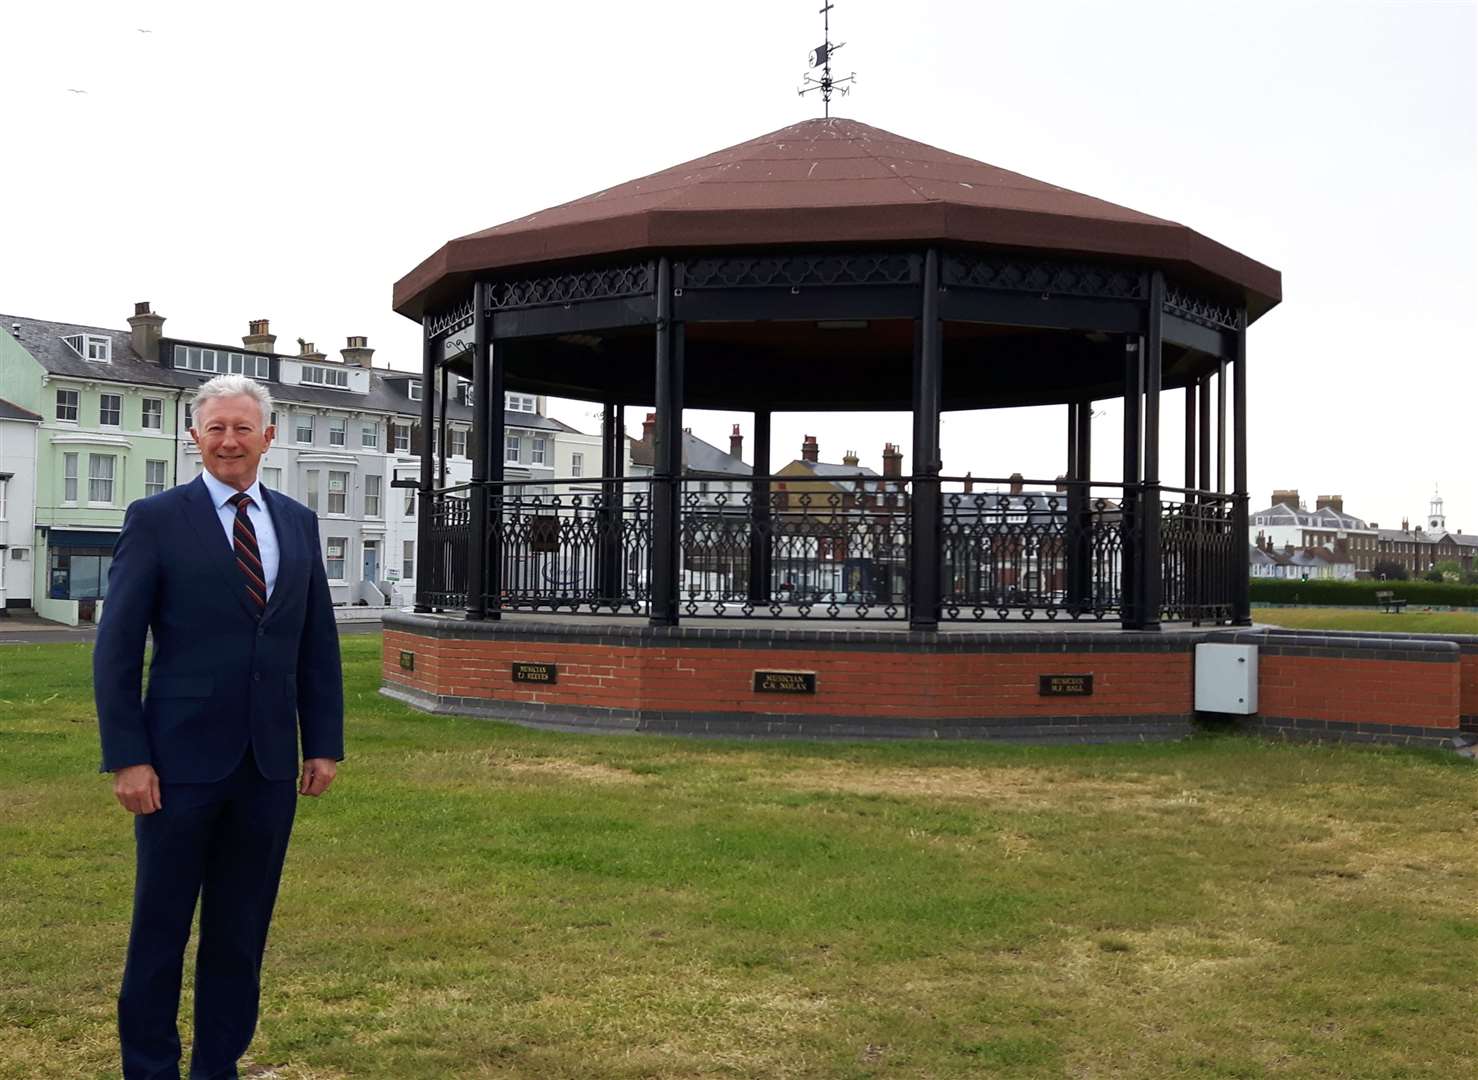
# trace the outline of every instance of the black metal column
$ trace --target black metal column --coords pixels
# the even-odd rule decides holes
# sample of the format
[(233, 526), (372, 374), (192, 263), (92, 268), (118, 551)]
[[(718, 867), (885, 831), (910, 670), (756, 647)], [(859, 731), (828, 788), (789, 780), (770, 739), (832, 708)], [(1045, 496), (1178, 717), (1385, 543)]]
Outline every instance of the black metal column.
[(477, 411), (486, 407), (489, 379), (488, 327), (486, 313), (486, 284), (479, 282), (473, 288), (473, 394), (474, 410), (470, 449), (472, 461), (470, 497), (470, 529), (467, 576), (467, 618), (480, 620), (487, 616), (485, 581), (488, 544), (486, 424), (480, 422)]
[(603, 403), (602, 418), (602, 481), (601, 504), (598, 516), (597, 597), (599, 602), (609, 602), (614, 610), (619, 610), (623, 596), (622, 519), (624, 512), (624, 406), (610, 399)]
[(1212, 473), (1211, 427), (1211, 386), (1210, 375), (1205, 375), (1198, 382), (1198, 400), (1199, 428), (1198, 432), (1199, 452), (1199, 481), (1197, 486), (1204, 491), (1210, 492), (1216, 490), (1214, 477)]
[(1188, 490), (1197, 488), (1197, 458), (1196, 454), (1197, 440), (1197, 383), (1192, 379), (1186, 383), (1185, 390), (1184, 457), (1184, 487)]
[(665, 257), (658, 260), (657, 295), (654, 456), (653, 487), (652, 593), (650, 615), (651, 625), (676, 625), (679, 621), (679, 597), (681, 568), (680, 535), (682, 451), (683, 347), (681, 328), (674, 323), (670, 260)]
[(1137, 629), (1140, 624), (1140, 603), (1139, 578), (1142, 559), (1139, 534), (1138, 495), (1141, 476), (1141, 433), (1143, 369), (1142, 355), (1137, 334), (1125, 337), (1123, 408), (1124, 412), (1123, 443), (1123, 494), (1121, 506), (1120, 585), (1121, 625), (1126, 629)]
[(1246, 314), (1244, 310), (1234, 346), (1233, 371), (1234, 378), (1233, 391), (1233, 550), (1239, 553), (1234, 563), (1238, 569), (1234, 579), (1232, 621), (1234, 625), (1251, 626), (1250, 607), (1250, 573), (1244, 554), (1248, 541), (1249, 494), (1247, 488), (1247, 377)]
[(1152, 275), (1144, 349), (1144, 376), (1143, 487), (1138, 509), (1143, 523), (1142, 531), (1141, 630), (1159, 630), (1164, 582), (1164, 576), (1161, 546), (1160, 405), (1162, 381), (1162, 328), (1165, 285), (1163, 273), (1156, 271)]
[(435, 354), (440, 342), (430, 334), (429, 315), (423, 327), (423, 360), (422, 373), (420, 481), (417, 491), (418, 514), (415, 568), (416, 572), (416, 594), (415, 611), (425, 613), (433, 610), (425, 598), (436, 584), (430, 577), (436, 570), (436, 563), (431, 557), (431, 532), (434, 498), (432, 493), (435, 481), (434, 462), (434, 402)]
[(1226, 436), (1227, 402), (1227, 363), (1224, 358), (1219, 365), (1217, 380), (1216, 425), (1216, 493), (1227, 494), (1227, 440)]
[(442, 488), (447, 487), (447, 464), (449, 440), (447, 421), (448, 390), (450, 373), (443, 358), (437, 392), (439, 397), (439, 419), (435, 441), (439, 457), (438, 486)]
[[(772, 598), (772, 529), (770, 495), (770, 484), (768, 480), (755, 479), (751, 486), (748, 602), (757, 609), (769, 606)], [(771, 470), (771, 412), (766, 410), (754, 412), (754, 442), (752, 476), (767, 478)]]
[(1066, 549), (1067, 561), (1067, 606), (1070, 614), (1076, 615), (1091, 608), (1093, 603), (1092, 561), (1091, 460), (1091, 434), (1092, 400), (1069, 403), (1069, 445)]
[(939, 475), (941, 468), (939, 445), (942, 371), (942, 325), (939, 318), (939, 251), (930, 248), (926, 255), (919, 324), (916, 332), (913, 371), (913, 436), (914, 476), (911, 513), (910, 590), (910, 629), (937, 630), (941, 598), (940, 503)]
[(488, 392), (475, 395), (474, 423), (485, 428), (486, 436), (483, 444), (486, 499), (487, 541), (483, 550), (483, 583), (485, 600), (485, 619), (500, 619), (503, 577), (503, 519), (506, 491), (505, 487), (506, 431), (505, 403), (507, 346), (492, 338), (489, 326)]

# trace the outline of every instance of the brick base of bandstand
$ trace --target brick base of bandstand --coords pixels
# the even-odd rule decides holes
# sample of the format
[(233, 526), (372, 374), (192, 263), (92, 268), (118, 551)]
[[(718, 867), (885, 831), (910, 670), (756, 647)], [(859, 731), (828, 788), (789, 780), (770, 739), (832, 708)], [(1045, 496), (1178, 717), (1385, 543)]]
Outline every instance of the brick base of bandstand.
[[(1464, 746), (1478, 730), (1478, 637), (1168, 627), (1157, 633), (1122, 632), (1116, 625), (1004, 624), (999, 628), (952, 627), (929, 634), (851, 624), (736, 625), (722, 620), (696, 620), (678, 627), (653, 627), (640, 620), (573, 616), (506, 615), (496, 622), (394, 612), (384, 618), (383, 693), (422, 710), (492, 718), (560, 730), (643, 732), (721, 737), (998, 739), (1022, 742), (1103, 742), (1175, 739), (1212, 720), (1276, 737), (1443, 747)], [(1194, 712), (1194, 646), (1202, 641), (1259, 645), (1259, 713), (1233, 719)]]

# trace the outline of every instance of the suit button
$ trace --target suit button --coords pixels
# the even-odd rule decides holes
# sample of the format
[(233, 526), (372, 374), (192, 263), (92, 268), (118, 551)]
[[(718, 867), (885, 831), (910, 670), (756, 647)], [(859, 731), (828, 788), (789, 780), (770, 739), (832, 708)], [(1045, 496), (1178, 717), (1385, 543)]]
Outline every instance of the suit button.
[(256, 683), (261, 681), (261, 674), (262, 673), (258, 672), (253, 674), (253, 679)]
[(263, 637), (265, 632), (264, 629), (259, 627), (257, 634), (258, 637)]

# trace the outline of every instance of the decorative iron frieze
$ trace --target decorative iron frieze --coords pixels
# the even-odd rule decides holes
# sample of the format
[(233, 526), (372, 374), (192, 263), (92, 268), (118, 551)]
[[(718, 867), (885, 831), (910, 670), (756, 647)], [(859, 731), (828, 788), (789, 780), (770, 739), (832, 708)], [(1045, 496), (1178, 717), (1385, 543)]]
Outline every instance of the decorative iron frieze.
[(779, 256), (729, 256), (698, 258), (678, 263), (675, 268), (675, 287), (693, 289), (886, 285), (916, 284), (922, 279), (922, 255), (886, 253), (820, 253)]
[(951, 252), (943, 258), (942, 281), (945, 286), (1067, 296), (1115, 299), (1142, 299), (1147, 296), (1147, 276), (1143, 271), (1083, 263), (1063, 263)]
[(472, 299), (468, 298), (440, 311), (428, 314), (423, 320), (427, 335), (432, 338), (439, 338), (470, 326), (473, 321), (474, 306)]
[(1237, 331), (1245, 326), (1245, 310), (1234, 305), (1219, 303), (1208, 298), (1196, 295), (1178, 286), (1167, 284), (1163, 311), (1200, 325), (1216, 329)]
[(488, 312), (599, 300), (651, 295), (654, 288), (653, 266), (646, 261), (562, 274), (509, 280), (491, 283), (488, 289)]

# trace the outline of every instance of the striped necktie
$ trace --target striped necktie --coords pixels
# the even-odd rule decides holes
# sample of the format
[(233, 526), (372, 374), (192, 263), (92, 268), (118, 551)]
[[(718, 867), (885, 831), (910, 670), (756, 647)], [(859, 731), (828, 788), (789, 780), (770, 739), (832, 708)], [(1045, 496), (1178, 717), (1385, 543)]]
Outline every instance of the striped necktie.
[(245, 492), (232, 495), (227, 501), (235, 507), (235, 520), (233, 526), (233, 546), (237, 564), (243, 575), (248, 597), (253, 609), (259, 613), (264, 610), (267, 600), (267, 588), (256, 534), (247, 509), (253, 505), (253, 500)]

